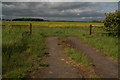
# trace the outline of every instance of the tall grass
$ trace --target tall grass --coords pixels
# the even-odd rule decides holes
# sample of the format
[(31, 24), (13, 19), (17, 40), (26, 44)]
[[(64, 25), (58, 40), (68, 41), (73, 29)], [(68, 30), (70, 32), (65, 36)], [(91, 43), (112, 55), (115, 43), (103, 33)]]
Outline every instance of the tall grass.
[(2, 45), (3, 53), (2, 51), (3, 57), (2, 55), (3, 59), (2, 57), (3, 65), (2, 63), (3, 71), (3, 78), (22, 78), (26, 76), (25, 72), (26, 73), (29, 69), (30, 70), (34, 69), (35, 66), (33, 66), (34, 62), (35, 61), (40, 58), (40, 56), (44, 55), (45, 52), (44, 51), (45, 44), (44, 43), (44, 38), (39, 31), (36, 30), (36, 28), (33, 28), (33, 34), (31, 35), (30, 36), (28, 32), (25, 32), (29, 30), (29, 28), (24, 28), (24, 26), (21, 30), (19, 27), (10, 28), (9, 26), (6, 26), (3, 30), (3, 35), (2, 39), (3, 41)]
[(108, 56), (116, 60), (118, 59), (118, 38), (116, 37), (109, 36), (98, 34), (94, 34), (91, 36), (88, 35), (82, 36), (79, 37), (85, 42), (93, 47), (94, 47), (103, 53), (104, 56)]

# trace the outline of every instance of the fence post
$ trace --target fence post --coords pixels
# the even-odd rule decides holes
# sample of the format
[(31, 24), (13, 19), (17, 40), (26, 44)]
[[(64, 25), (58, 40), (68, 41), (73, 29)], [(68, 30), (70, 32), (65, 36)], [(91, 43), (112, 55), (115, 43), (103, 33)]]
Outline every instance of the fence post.
[(92, 32), (92, 25), (90, 23), (90, 33), (89, 33), (91, 36)]
[(30, 22), (30, 34), (32, 34), (32, 24)]

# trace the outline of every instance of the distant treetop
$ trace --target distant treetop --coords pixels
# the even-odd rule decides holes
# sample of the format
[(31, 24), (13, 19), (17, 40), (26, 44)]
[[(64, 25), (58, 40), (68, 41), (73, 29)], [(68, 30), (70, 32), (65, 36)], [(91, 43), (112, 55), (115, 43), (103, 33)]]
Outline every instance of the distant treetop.
[(38, 18), (15, 18), (17, 19), (12, 19), (12, 21), (44, 21), (44, 19)]

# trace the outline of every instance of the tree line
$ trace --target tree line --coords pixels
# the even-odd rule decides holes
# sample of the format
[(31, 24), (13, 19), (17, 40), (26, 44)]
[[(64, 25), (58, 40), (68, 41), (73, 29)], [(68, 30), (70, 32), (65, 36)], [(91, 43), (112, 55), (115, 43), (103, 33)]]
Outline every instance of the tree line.
[(19, 18), (15, 19), (12, 19), (12, 21), (44, 21), (44, 19), (38, 18)]
[(14, 19), (2, 19), (2, 21), (46, 21), (44, 19), (38, 18), (18, 18)]

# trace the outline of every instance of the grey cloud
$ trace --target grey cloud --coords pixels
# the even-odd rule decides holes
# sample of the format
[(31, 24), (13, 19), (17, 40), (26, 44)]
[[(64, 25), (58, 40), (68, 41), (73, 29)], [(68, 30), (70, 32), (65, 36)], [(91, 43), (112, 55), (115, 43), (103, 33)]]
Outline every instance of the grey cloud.
[[(117, 3), (114, 2), (110, 3), (104, 3), (88, 2), (72, 2), (74, 3), (68, 2), (3, 2), (3, 16), (4, 14), (3, 18), (9, 18), (26, 17), (43, 17), (47, 19), (56, 19), (56, 20), (61, 18), (62, 19), (70, 19), (68, 18), (75, 19), (82, 19), (79, 17), (93, 17), (93, 19), (99, 19), (96, 17), (101, 17), (102, 20), (104, 16), (105, 11), (106, 12), (113, 11), (117, 9)], [(114, 6), (113, 7), (113, 8), (110, 7)]]

